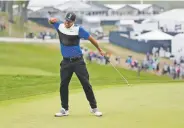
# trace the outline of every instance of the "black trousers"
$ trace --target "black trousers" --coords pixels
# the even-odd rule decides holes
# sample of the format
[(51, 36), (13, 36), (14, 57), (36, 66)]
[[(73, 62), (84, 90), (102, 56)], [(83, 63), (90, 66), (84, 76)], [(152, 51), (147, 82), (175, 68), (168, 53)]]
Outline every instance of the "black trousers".
[(76, 74), (82, 86), (86, 96), (87, 100), (88, 100), (91, 107), (92, 108), (97, 108), (97, 105), (93, 90), (91, 85), (89, 81), (89, 75), (86, 67), (86, 63), (85, 63), (83, 58), (82, 58), (78, 60), (73, 62), (72, 61), (63, 59), (60, 64), (60, 76), (61, 80), (60, 87), (60, 92), (61, 106), (67, 110), (69, 109), (68, 100), (69, 102), (69, 85), (71, 78), (74, 72)]

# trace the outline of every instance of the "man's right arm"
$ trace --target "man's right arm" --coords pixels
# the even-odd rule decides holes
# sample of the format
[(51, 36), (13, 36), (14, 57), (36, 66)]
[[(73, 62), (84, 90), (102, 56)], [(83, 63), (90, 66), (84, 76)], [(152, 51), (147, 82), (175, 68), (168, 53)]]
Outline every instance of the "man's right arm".
[(60, 20), (59, 22), (57, 18), (51, 18), (48, 20), (49, 24), (52, 24), (55, 29), (58, 30), (59, 26), (62, 22)]
[(79, 37), (90, 41), (98, 50), (103, 57), (105, 54), (99, 46), (97, 40), (92, 37), (83, 27), (79, 27)]

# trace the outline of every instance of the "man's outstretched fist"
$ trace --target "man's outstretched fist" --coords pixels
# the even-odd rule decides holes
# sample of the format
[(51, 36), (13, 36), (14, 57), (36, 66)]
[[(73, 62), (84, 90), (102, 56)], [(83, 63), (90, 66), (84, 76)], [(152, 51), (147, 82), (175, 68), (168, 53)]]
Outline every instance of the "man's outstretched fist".
[(50, 24), (56, 23), (58, 21), (57, 18), (50, 18), (49, 21)]

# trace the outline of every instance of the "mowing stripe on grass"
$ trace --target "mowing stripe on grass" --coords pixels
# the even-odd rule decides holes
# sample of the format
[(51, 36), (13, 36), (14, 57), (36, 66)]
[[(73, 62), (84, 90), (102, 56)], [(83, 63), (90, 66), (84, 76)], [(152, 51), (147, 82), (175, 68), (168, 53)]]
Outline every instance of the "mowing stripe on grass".
[(55, 119), (54, 115), (60, 108), (59, 93), (58, 96), (50, 94), (44, 96), (44, 97), (32, 100), (27, 99), (27, 102), (18, 102), (13, 104), (0, 107), (0, 114), (1, 112), (0, 121), (1, 119), (0, 127), (17, 128), (23, 127), (26, 128), (44, 127), (45, 128), (58, 127), (77, 128), (75, 127), (86, 128), (95, 128), (93, 127), (99, 128), (103, 127), (110, 128), (114, 127), (119, 128), (125, 127), (128, 128), (176, 128), (183, 128), (184, 126), (183, 117), (184, 119), (184, 104), (183, 100), (184, 88), (183, 84), (153, 84), (149, 86), (118, 87), (114, 87), (108, 89), (96, 90), (95, 91), (99, 108), (105, 115), (101, 118), (97, 118), (93, 116), (89, 113), (89, 106), (87, 101), (83, 92), (76, 93), (70, 94), (70, 117), (56, 118)]

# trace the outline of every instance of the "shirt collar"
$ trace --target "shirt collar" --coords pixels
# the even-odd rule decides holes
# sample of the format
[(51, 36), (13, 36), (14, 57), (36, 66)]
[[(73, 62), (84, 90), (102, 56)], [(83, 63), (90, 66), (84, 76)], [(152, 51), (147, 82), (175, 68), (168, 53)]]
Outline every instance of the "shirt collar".
[(68, 29), (72, 29), (74, 27), (74, 23), (70, 28), (66, 28)]

